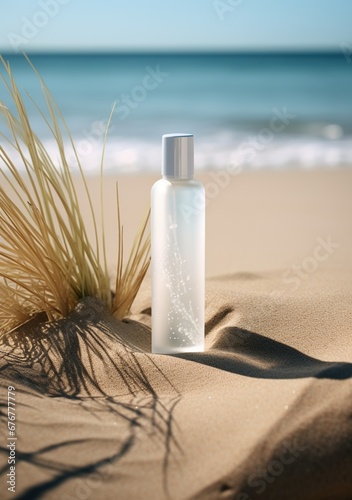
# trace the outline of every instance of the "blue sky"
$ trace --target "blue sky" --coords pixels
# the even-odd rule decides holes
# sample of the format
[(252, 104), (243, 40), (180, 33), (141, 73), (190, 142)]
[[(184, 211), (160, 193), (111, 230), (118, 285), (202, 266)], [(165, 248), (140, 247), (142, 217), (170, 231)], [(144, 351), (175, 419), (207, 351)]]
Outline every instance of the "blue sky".
[(0, 23), (0, 51), (46, 51), (61, 50), (66, 51), (113, 50), (117, 51), (180, 50), (312, 50), (320, 49), (339, 50), (340, 43), (352, 43), (352, 0), (157, 0), (31, 0), (14, 0), (2, 3)]

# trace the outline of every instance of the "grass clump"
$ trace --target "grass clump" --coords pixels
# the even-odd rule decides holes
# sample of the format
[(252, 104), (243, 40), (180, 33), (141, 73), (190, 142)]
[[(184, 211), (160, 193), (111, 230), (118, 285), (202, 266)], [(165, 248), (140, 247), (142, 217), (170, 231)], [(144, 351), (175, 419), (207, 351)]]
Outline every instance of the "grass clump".
[[(68, 128), (54, 99), (37, 71), (38, 76), (45, 100), (46, 114), (34, 103), (56, 144), (60, 163), (56, 165), (31, 126), (25, 104), (14, 78), (9, 64), (0, 58), (5, 71), (0, 83), (5, 87), (16, 112), (11, 112), (4, 102), (0, 99), (0, 114), (5, 120), (8, 135), (1, 133), (0, 155), (0, 334), (5, 333), (29, 320), (35, 315), (44, 313), (49, 321), (66, 316), (73, 310), (80, 298), (87, 296), (98, 297), (106, 303), (112, 314), (121, 319), (128, 313), (149, 266), (150, 237), (148, 231), (149, 210), (138, 229), (126, 266), (123, 257), (123, 229), (121, 224), (118, 193), (117, 200), (118, 251), (115, 286), (111, 289), (106, 257), (103, 208), (101, 230), (99, 230), (90, 194), (80, 160)], [(89, 206), (89, 213), (82, 213), (65, 149), (64, 136), (69, 139), (77, 164)], [(95, 237), (93, 242), (89, 241), (85, 221), (87, 215), (93, 223)], [(102, 203), (102, 172), (107, 131), (106, 130), (101, 163), (101, 207)], [(22, 168), (18, 169), (19, 160)]]

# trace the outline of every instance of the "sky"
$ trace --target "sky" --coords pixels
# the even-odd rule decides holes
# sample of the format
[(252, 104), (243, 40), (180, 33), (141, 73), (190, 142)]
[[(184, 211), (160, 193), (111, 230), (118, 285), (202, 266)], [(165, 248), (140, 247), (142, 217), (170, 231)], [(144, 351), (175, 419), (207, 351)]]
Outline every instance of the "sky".
[(352, 0), (114, 0), (15, 0), (2, 3), (0, 22), (0, 52), (103, 51), (245, 51), (278, 50), (339, 50), (341, 43), (352, 43)]

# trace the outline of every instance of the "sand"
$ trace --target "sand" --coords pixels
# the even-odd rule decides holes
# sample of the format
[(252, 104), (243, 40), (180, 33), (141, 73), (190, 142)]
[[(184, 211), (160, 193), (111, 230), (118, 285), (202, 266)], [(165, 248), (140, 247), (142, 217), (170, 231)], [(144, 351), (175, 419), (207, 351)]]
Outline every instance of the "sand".
[[(6, 419), (2, 418), (0, 498), (42, 499), (258, 499), (352, 499), (352, 282), (351, 171), (281, 172), (240, 173), (207, 204), (206, 352), (165, 357), (150, 354), (150, 279), (147, 275), (130, 317), (121, 322), (112, 318), (97, 299), (84, 298), (69, 318), (47, 325), (28, 324), (1, 341), (1, 402), (7, 406), (7, 385), (15, 386), (17, 419), (16, 438), (16, 493), (7, 492), (8, 457)], [(119, 181), (127, 245), (147, 202), (154, 176), (125, 177)], [(105, 210), (114, 210), (114, 179), (106, 178)], [(115, 248), (113, 217), (108, 221), (109, 261), (113, 270)], [(208, 187), (215, 180), (209, 173), (201, 179)], [(88, 179), (98, 201), (95, 178)]]

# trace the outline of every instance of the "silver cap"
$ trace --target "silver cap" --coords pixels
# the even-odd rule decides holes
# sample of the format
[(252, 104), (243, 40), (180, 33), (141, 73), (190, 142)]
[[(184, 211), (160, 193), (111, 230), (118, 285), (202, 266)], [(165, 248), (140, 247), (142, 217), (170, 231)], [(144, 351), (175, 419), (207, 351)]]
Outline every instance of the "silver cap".
[(194, 138), (192, 134), (183, 134), (180, 133), (176, 134), (166, 134), (162, 136), (162, 174), (164, 177), (178, 179), (189, 179), (193, 178), (194, 168)]

